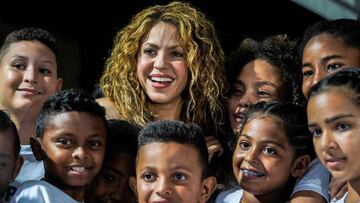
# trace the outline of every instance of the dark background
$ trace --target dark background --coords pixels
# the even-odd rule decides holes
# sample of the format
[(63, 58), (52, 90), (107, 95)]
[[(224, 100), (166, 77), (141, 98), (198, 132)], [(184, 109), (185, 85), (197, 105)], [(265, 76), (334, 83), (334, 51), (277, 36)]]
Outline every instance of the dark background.
[[(127, 25), (132, 16), (146, 7), (158, 4), (165, 4), (171, 1), (146, 1), (135, 0), (131, 1), (107, 2), (103, 1), (94, 3), (81, 2), (71, 3), (49, 2), (45, 4), (37, 2), (18, 3), (0, 11), (0, 39), (2, 43), (5, 36), (12, 31), (27, 26), (41, 27), (48, 30), (56, 37), (59, 51), (57, 56), (60, 74), (64, 79), (64, 88), (76, 87), (92, 91), (102, 72), (105, 60), (112, 47), (112, 41), (117, 31)], [(234, 50), (244, 37), (261, 37), (274, 34), (287, 33), (293, 38), (299, 38), (306, 27), (318, 21), (324, 19), (290, 1), (284, 0), (274, 0), (230, 1), (220, 0), (214, 1), (188, 0), (191, 4), (206, 14), (209, 19), (213, 21), (226, 55)]]

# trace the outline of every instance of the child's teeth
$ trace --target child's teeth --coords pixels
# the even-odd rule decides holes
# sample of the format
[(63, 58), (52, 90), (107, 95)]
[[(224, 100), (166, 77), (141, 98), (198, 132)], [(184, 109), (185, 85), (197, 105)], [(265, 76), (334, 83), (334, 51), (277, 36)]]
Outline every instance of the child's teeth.
[(245, 169), (241, 169), (241, 172), (246, 176), (251, 176), (260, 177), (264, 175), (264, 174), (253, 171), (250, 171)]
[(78, 172), (85, 172), (86, 170), (86, 168), (85, 167), (75, 166), (77, 167), (74, 166), (72, 167), (71, 167), (73, 171)]

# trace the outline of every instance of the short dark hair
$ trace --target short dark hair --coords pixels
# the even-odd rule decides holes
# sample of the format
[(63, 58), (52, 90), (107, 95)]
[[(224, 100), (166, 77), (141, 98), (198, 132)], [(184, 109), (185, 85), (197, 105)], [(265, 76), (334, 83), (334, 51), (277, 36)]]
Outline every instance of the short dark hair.
[(336, 19), (338, 20), (326, 21), (320, 21), (307, 28), (304, 33), (303, 37), (298, 49), (299, 55), (301, 60), (303, 53), (303, 51), (308, 41), (317, 36), (321, 34), (328, 34), (336, 38), (341, 38), (345, 45), (358, 49), (360, 52), (360, 21), (355, 20), (351, 19)]
[(19, 155), (20, 149), (20, 142), (19, 137), (16, 126), (15, 125), (8, 115), (8, 114), (1, 110), (0, 111), (0, 134), (9, 130), (12, 132), (13, 136), (13, 142), (14, 156), (16, 159)]
[(64, 90), (56, 93), (48, 98), (45, 102), (36, 121), (36, 136), (42, 138), (45, 130), (50, 120), (55, 116), (59, 114), (72, 111), (85, 112), (100, 118), (103, 120), (104, 125), (107, 131), (107, 122), (105, 118), (105, 109), (97, 103), (93, 97), (88, 93), (82, 90), (76, 89), (71, 89), (67, 90)]
[(202, 130), (199, 126), (193, 123), (186, 123), (179, 121), (156, 121), (151, 123), (141, 131), (138, 137), (138, 149), (147, 144), (158, 142), (175, 142), (181, 144), (190, 146), (194, 148), (198, 152), (199, 156), (200, 163), (203, 171), (202, 178), (209, 177), (208, 164), (208, 151), (207, 147)]
[(237, 50), (230, 54), (226, 61), (227, 76), (230, 84), (230, 89), (229, 96), (234, 91), (232, 86), (235, 82), (237, 77), (245, 65), (253, 60), (260, 59), (264, 60), (274, 66), (284, 84), (285, 90), (285, 99), (293, 103), (300, 105), (305, 105), (305, 99), (301, 91), (301, 84), (302, 76), (300, 68), (299, 70), (300, 62), (297, 53), (297, 40), (292, 40), (285, 34), (280, 34), (267, 37), (263, 39), (259, 40), (251, 38), (247, 38), (243, 40)]
[(284, 131), (288, 141), (290, 145), (293, 149), (295, 153), (295, 158), (299, 157), (303, 155), (309, 155), (312, 160), (315, 156), (315, 152), (314, 147), (312, 141), (312, 137), (308, 129), (307, 115), (305, 109), (305, 108), (290, 103), (278, 102), (272, 102), (268, 103), (264, 102), (261, 102), (254, 105), (250, 106), (245, 119), (244, 123), (241, 128), (240, 133), (241, 133), (247, 123), (256, 118), (263, 116), (273, 116), (280, 120), (280, 128)]
[(22, 41), (38, 41), (44, 44), (51, 49), (54, 53), (56, 56), (56, 45), (55, 38), (47, 31), (43, 29), (39, 28), (36, 28), (30, 27), (28, 28), (24, 28), (17, 30), (14, 31), (7, 35), (3, 44), (1, 47), (0, 52), (0, 61), (2, 60), (8, 49), (11, 45), (11, 44)]
[(130, 154), (136, 157), (137, 149), (137, 140), (138, 134), (140, 129), (138, 127), (134, 126), (127, 121), (123, 120), (114, 119), (110, 119), (109, 121), (108, 119), (108, 129), (107, 144), (106, 149), (109, 153), (113, 152)]
[(356, 105), (360, 107), (360, 68), (345, 68), (333, 74), (327, 76), (314, 86), (311, 89), (311, 91), (309, 99), (314, 96), (326, 91), (328, 91), (334, 88), (338, 88), (343, 87), (348, 91), (352, 91), (354, 93), (352, 96), (352, 102)]

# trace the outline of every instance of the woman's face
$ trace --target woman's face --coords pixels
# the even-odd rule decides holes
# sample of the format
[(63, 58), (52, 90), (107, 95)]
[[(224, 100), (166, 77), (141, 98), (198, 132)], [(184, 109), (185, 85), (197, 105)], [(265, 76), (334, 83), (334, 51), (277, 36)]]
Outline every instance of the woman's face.
[(160, 104), (172, 104), (182, 100), (181, 94), (187, 85), (189, 72), (186, 63), (186, 56), (185, 49), (181, 46), (180, 39), (177, 28), (169, 23), (159, 22), (153, 26), (144, 42), (141, 45), (141, 49), (139, 53), (137, 68), (137, 75), (140, 82), (144, 88), (148, 96), (153, 103)]
[(284, 96), (285, 89), (284, 84), (279, 73), (276, 68), (266, 61), (261, 59), (258, 59), (251, 61), (245, 65), (239, 74), (234, 84), (232, 84), (232, 92), (230, 97), (228, 101), (228, 107), (230, 122), (231, 126), (234, 131), (238, 131), (244, 119), (247, 110), (249, 106), (261, 101), (268, 102), (278, 100), (282, 100)]
[(308, 41), (303, 50), (302, 65), (303, 82), (302, 83), (302, 91), (306, 98), (308, 98), (312, 86), (316, 84), (322, 79), (328, 75), (333, 73), (346, 67), (360, 67), (360, 53), (359, 49), (346, 45), (342, 39), (338, 37), (334, 37), (328, 34), (321, 34), (314, 37)]

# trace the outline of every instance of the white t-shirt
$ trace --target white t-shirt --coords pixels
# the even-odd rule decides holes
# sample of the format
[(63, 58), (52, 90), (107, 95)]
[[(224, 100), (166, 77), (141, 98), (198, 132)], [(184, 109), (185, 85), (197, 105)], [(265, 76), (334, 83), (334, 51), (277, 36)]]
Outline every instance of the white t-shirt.
[(338, 200), (334, 201), (329, 201), (332, 203), (344, 203), (348, 194), (348, 192), (347, 192), (342, 196), (343, 197)]
[(316, 159), (315, 159), (311, 162), (307, 171), (298, 181), (295, 185), (292, 193), (291, 196), (295, 193), (301, 191), (312, 191), (317, 193), (324, 197), (327, 201), (328, 202), (330, 201), (330, 197), (328, 191), (331, 175), (321, 163), (317, 157)]
[(20, 154), (24, 159), (24, 162), (21, 169), (19, 174), (16, 178), (14, 182), (10, 183), (10, 185), (8, 191), (5, 195), (4, 198), (4, 202), (10, 202), (10, 201), (12, 197), (20, 186), (26, 181), (33, 180), (39, 180), (44, 177), (45, 172), (44, 169), (43, 162), (41, 161), (37, 161), (31, 149), (30, 145), (21, 145)]
[(217, 197), (215, 201), (215, 203), (239, 203), (243, 195), (243, 191), (242, 189), (234, 188), (233, 189), (227, 190), (220, 193)]
[(23, 184), (18, 190), (15, 194), (10, 203), (65, 203), (79, 203), (79, 202), (75, 200), (62, 191), (56, 187), (50, 184), (45, 181), (37, 180), (31, 180), (33, 181), (28, 181)]

